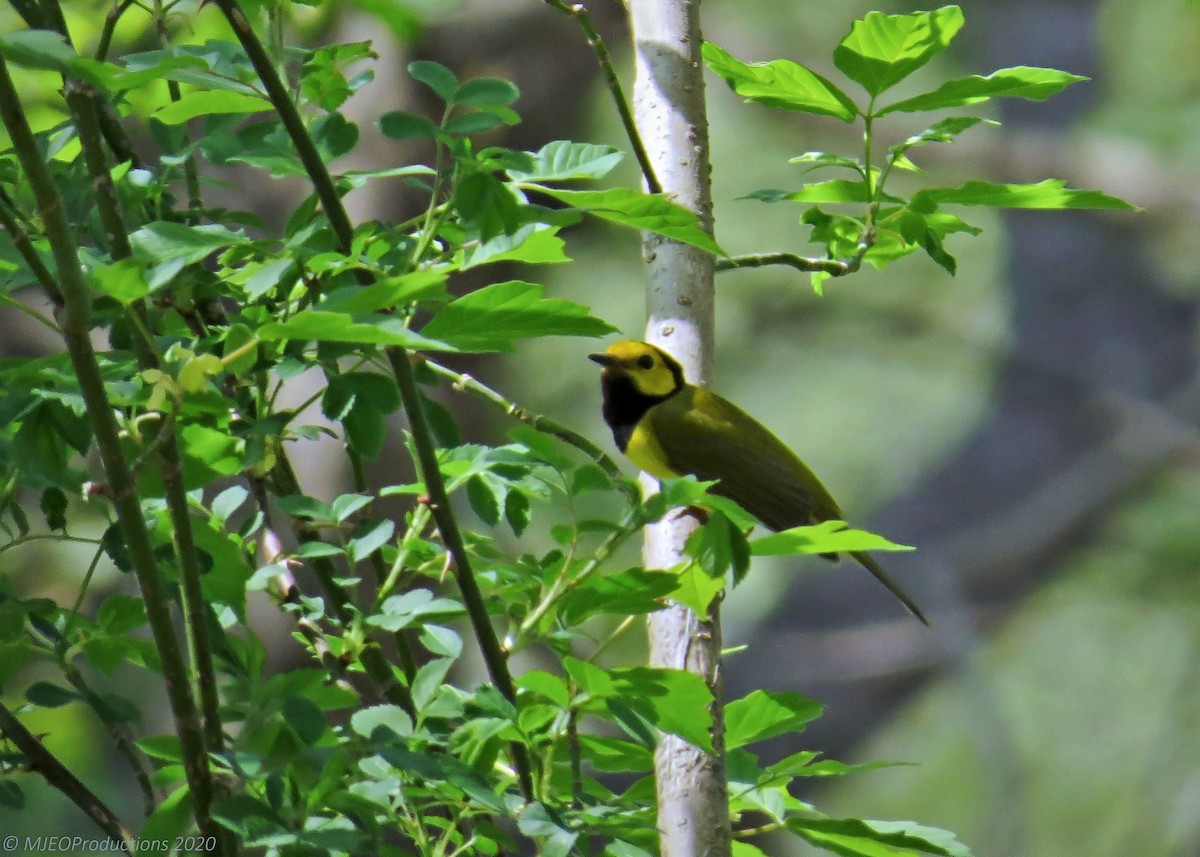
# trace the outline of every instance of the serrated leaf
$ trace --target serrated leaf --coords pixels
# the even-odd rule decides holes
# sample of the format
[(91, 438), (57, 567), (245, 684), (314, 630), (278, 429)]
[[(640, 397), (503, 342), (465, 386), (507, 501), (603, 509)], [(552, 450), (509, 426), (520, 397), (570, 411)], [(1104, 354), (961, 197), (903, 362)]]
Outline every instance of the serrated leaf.
[(530, 185), (538, 190), (575, 208), (611, 222), (658, 234), (671, 239), (692, 245), (715, 254), (724, 255), (722, 250), (705, 231), (694, 213), (672, 201), (662, 194), (646, 194), (632, 188), (620, 187), (598, 191), (573, 191)]
[(951, 204), (1026, 209), (1079, 209), (1138, 210), (1136, 206), (1097, 190), (1080, 190), (1067, 188), (1064, 180), (1047, 179), (1039, 183), (1027, 184), (999, 184), (981, 181), (970, 181), (957, 188), (937, 188), (918, 191), (909, 203), (914, 209), (920, 211), (931, 205)]
[(414, 350), (455, 351), (459, 349), (449, 344), (430, 339), (407, 328), (403, 319), (395, 316), (364, 314), (351, 314), (318, 310), (304, 310), (284, 322), (271, 322), (257, 329), (259, 338), (265, 340), (306, 340), (362, 344), (395, 345)]
[(565, 242), (557, 236), (558, 227), (550, 227), (540, 224), (529, 224), (510, 234), (501, 234), (463, 252), (461, 271), (484, 264), (492, 264), (500, 262), (518, 262), (526, 264), (550, 264), (571, 261), (564, 251)]
[[(798, 191), (790, 191), (775, 189), (760, 189), (747, 194), (745, 198), (771, 203), (783, 201), (824, 204), (849, 203), (863, 203), (870, 202), (870, 192), (865, 182), (861, 180), (852, 180), (838, 179), (808, 184)], [(885, 201), (900, 202), (897, 198), (878, 192), (878, 198)]]
[(396, 276), (389, 276), (365, 287), (356, 285), (339, 288), (329, 293), (320, 303), (320, 310), (325, 312), (364, 313), (393, 308), (422, 301), (441, 300), (448, 298), (445, 288), (448, 272), (445, 268), (416, 271)]
[(893, 543), (882, 537), (862, 530), (846, 529), (846, 522), (831, 520), (816, 525), (795, 527), (750, 542), (751, 554), (755, 556), (801, 554), (837, 553), (869, 550), (910, 551), (915, 548)]
[(749, 101), (776, 108), (831, 116), (850, 123), (860, 112), (852, 99), (824, 77), (797, 63), (783, 59), (762, 63), (745, 63), (737, 59), (715, 43), (705, 41), (702, 51), (703, 60), (709, 68), (726, 82), (734, 92)]
[(1072, 84), (1089, 78), (1054, 69), (1021, 66), (998, 70), (986, 76), (974, 75), (945, 82), (935, 90), (886, 106), (879, 111), (878, 116), (893, 112), (920, 112), (952, 108), (984, 102), (996, 97), (1016, 97), (1031, 100), (1044, 100)]
[(229, 247), (247, 243), (248, 239), (243, 233), (235, 232), (220, 224), (209, 224), (194, 226), (165, 221), (157, 221), (146, 225), (130, 235), (131, 244), (139, 255), (148, 256), (156, 261), (183, 260), (186, 265), (202, 261), (211, 254)]
[(834, 51), (834, 64), (847, 76), (860, 84), (874, 97), (893, 86), (923, 66), (947, 47), (964, 23), (962, 11), (956, 6), (947, 6), (934, 11), (902, 15), (887, 15), (881, 12), (869, 12), (864, 18), (854, 22), (849, 33)]
[(507, 174), (516, 181), (537, 182), (562, 181), (581, 179), (599, 179), (608, 174), (624, 157), (620, 150), (610, 146), (561, 140), (546, 143), (538, 152), (532, 154), (532, 165), (528, 171), (509, 169)]
[(710, 606), (717, 596), (725, 587), (725, 579), (712, 577), (696, 562), (688, 562), (677, 575), (676, 586), (668, 595), (672, 600), (686, 606), (699, 616), (706, 616)]
[(729, 703), (726, 709), (726, 745), (729, 750), (789, 732), (798, 732), (809, 722), (820, 716), (823, 706), (819, 703), (794, 693), (768, 691), (759, 689), (752, 692), (742, 699)]
[(272, 109), (269, 101), (263, 97), (236, 92), (202, 90), (185, 94), (177, 101), (169, 103), (153, 114), (154, 118), (168, 125), (177, 125), (198, 117), (222, 114), (248, 114), (268, 111)]
[(786, 828), (815, 845), (838, 854), (854, 857), (894, 857), (897, 848), (944, 857), (971, 857), (971, 851), (949, 832), (908, 821), (879, 821), (860, 819), (844, 819), (792, 817), (786, 820)]
[(817, 151), (810, 151), (789, 159), (788, 163), (809, 165), (805, 172), (827, 167), (836, 167), (849, 169), (861, 175), (863, 174), (863, 167), (857, 160), (850, 158), (830, 153)]
[(625, 615), (638, 615), (656, 611), (666, 606), (662, 600), (677, 588), (677, 579), (669, 573), (634, 568), (606, 576), (589, 578), (563, 596), (559, 607), (560, 615), (566, 625), (578, 625), (591, 616), (606, 613)]
[(514, 341), (522, 339), (545, 336), (576, 336), (599, 337), (616, 330), (608, 323), (589, 315), (586, 307), (566, 300), (542, 298), (542, 286), (521, 281), (511, 281), (490, 285), (461, 297), (438, 312), (421, 330), (421, 335), (445, 343), (456, 350), (472, 352), (512, 350)]

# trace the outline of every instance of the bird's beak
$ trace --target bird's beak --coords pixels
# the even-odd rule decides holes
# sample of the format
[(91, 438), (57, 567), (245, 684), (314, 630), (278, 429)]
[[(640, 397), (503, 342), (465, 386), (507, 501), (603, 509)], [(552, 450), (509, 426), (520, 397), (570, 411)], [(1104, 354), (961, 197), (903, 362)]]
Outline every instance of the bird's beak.
[(606, 368), (619, 368), (620, 362), (617, 358), (607, 353), (594, 353), (588, 355), (588, 359)]

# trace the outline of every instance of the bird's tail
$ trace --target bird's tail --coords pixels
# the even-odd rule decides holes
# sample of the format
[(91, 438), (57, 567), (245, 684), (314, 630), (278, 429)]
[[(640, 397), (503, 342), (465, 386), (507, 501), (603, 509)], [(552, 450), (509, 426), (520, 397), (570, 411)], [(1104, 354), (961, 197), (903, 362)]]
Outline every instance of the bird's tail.
[(921, 610), (909, 596), (893, 581), (876, 561), (868, 553), (858, 551), (849, 553), (858, 563), (868, 571), (894, 595), (898, 598), (913, 615), (928, 627), (930, 623)]

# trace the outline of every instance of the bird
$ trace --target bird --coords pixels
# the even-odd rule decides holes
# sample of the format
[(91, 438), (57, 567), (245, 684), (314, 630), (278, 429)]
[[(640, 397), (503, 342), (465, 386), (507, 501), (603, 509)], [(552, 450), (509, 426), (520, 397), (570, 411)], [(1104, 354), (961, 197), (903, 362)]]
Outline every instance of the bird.
[[(687, 382), (682, 365), (665, 350), (644, 341), (624, 340), (609, 346), (604, 352), (589, 354), (588, 358), (601, 366), (602, 414), (620, 451), (643, 471), (660, 480), (691, 475), (705, 481), (716, 480), (711, 492), (736, 502), (773, 532), (830, 520), (846, 520), (840, 508), (822, 482), (799, 457), (761, 423), (716, 392)], [(923, 612), (868, 553), (853, 550), (849, 555), (876, 578), (923, 624), (929, 624)], [(836, 560), (837, 554), (821, 554), (827, 559)]]

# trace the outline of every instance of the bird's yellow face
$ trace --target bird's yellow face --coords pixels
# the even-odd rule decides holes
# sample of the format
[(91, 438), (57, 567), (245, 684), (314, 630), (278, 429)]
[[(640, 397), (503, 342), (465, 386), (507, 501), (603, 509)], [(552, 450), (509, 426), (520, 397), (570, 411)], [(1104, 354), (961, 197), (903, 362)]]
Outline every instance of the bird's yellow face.
[(644, 342), (627, 340), (615, 343), (603, 353), (588, 355), (590, 359), (604, 367), (604, 377), (613, 372), (627, 377), (640, 394), (650, 397), (666, 397), (678, 391), (684, 384), (682, 368), (676, 360), (657, 347)]

